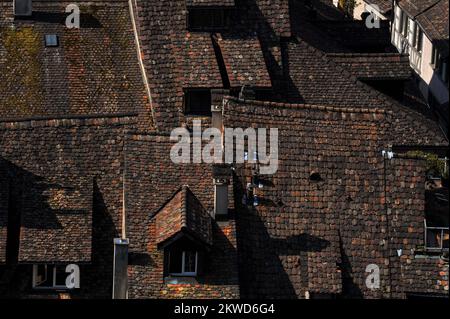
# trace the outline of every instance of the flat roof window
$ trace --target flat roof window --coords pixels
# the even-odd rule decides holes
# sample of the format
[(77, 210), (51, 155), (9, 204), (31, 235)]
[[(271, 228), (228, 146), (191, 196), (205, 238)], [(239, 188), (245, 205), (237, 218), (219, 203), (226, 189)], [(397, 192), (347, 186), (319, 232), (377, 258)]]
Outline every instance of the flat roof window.
[(54, 34), (48, 34), (50, 35), (45, 35), (45, 46), (48, 47), (57, 47), (59, 43), (58, 38), (58, 36)]

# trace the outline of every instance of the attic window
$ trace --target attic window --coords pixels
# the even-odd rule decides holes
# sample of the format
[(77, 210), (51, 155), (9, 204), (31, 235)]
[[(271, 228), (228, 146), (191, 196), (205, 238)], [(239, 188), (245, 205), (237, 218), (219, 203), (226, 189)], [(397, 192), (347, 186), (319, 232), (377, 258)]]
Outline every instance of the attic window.
[(194, 31), (202, 31), (209, 30), (207, 31), (216, 30), (220, 30), (226, 28), (228, 21), (229, 11), (225, 9), (219, 8), (189, 8), (188, 17), (188, 29)]
[(35, 289), (67, 289), (65, 282), (67, 275), (65, 272), (66, 267), (57, 265), (38, 264), (40, 265), (33, 265), (33, 276), (32, 287)]
[(58, 36), (54, 34), (48, 34), (50, 35), (45, 35), (45, 46), (48, 47), (57, 47), (59, 43), (58, 38)]
[(185, 105), (185, 113), (189, 115), (211, 116), (211, 91), (208, 89), (190, 89), (185, 91), (184, 101)]
[(193, 250), (180, 250), (174, 249), (169, 252), (169, 275), (174, 276), (196, 276), (197, 272), (198, 252)]

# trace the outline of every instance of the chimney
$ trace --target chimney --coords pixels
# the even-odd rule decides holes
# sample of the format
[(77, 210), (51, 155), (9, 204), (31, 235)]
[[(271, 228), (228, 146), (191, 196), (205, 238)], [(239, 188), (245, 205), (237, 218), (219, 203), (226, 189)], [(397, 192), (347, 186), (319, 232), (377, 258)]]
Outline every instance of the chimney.
[(223, 121), (222, 117), (223, 107), (223, 100), (225, 95), (229, 95), (229, 90), (219, 89), (212, 89), (211, 92), (211, 101), (212, 123), (212, 127), (216, 128), (222, 131)]
[(13, 0), (13, 4), (14, 16), (19, 17), (28, 17), (32, 15), (32, 0)]
[(231, 179), (231, 169), (229, 165), (218, 164), (213, 166), (214, 190), (214, 219), (226, 219), (228, 215), (228, 209), (229, 203), (228, 190)]
[(114, 238), (114, 249), (113, 272), (113, 292), (112, 299), (127, 299), (128, 283), (127, 271), (128, 265), (128, 247), (129, 243), (128, 239)]

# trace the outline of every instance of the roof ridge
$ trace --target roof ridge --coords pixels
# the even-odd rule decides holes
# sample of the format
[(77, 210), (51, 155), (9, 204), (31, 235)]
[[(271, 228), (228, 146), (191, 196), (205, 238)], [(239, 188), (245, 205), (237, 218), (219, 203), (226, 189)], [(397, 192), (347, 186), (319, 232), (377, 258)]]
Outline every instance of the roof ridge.
[(303, 104), (289, 103), (277, 102), (254, 100), (248, 100), (232, 96), (225, 96), (224, 99), (225, 103), (230, 100), (236, 102), (249, 104), (259, 106), (267, 106), (279, 108), (296, 109), (314, 110), (323, 111), (343, 112), (350, 113), (358, 113), (381, 114), (389, 114), (393, 111), (383, 109), (375, 108), (363, 108), (341, 107), (329, 106), (325, 105), (311, 104)]

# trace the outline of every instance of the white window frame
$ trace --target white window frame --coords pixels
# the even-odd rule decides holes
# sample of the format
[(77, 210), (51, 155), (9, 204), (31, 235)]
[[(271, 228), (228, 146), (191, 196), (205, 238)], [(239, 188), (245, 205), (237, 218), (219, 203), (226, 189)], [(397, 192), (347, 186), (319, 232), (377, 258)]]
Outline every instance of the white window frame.
[[(169, 273), (169, 275), (174, 276), (188, 276), (192, 277), (197, 276), (198, 268), (198, 251), (195, 251), (195, 271), (193, 272), (186, 272), (185, 269), (185, 263), (186, 251), (183, 250), (182, 253), (182, 260), (181, 273)], [(171, 252), (169, 250), (169, 261)]]
[[(48, 264), (35, 264), (33, 265), (32, 284), (32, 288), (35, 289), (50, 290), (54, 290), (69, 289), (64, 285), (56, 285), (56, 271), (57, 267), (62, 265)], [(37, 282), (37, 278), (38, 268), (40, 266), (49, 267), (53, 267), (52, 274), (52, 285), (47, 287), (43, 287), (39, 286)], [(47, 271), (45, 273), (47, 276)], [(45, 279), (48, 280), (48, 278)], [(65, 272), (65, 267), (64, 270)]]

